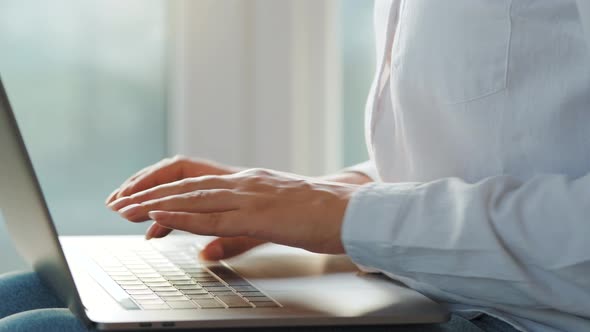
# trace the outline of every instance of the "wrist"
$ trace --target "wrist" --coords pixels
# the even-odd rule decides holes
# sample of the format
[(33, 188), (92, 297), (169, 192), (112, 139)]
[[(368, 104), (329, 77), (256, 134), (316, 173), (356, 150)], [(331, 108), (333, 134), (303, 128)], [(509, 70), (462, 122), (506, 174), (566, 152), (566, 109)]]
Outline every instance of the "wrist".
[(320, 179), (326, 181), (342, 183), (359, 185), (363, 185), (367, 183), (374, 182), (374, 180), (362, 173), (354, 171), (346, 171), (340, 173), (332, 174), (320, 177)]

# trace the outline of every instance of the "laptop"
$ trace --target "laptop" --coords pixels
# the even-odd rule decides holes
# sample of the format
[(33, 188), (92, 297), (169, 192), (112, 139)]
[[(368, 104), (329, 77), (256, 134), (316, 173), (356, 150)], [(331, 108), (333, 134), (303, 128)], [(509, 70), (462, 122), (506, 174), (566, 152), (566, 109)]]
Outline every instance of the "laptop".
[(294, 326), (416, 324), (446, 322), (450, 315), (445, 309), (426, 297), (380, 274), (363, 273), (345, 256), (321, 255), (294, 248), (270, 244), (259, 247), (239, 257), (219, 262), (204, 262), (197, 259), (198, 252), (211, 238), (179, 233), (163, 239), (146, 241), (142, 236), (58, 236), (3, 86), (0, 79), (0, 207), (15, 247), (44, 281), (83, 322), (99, 330), (265, 327)]

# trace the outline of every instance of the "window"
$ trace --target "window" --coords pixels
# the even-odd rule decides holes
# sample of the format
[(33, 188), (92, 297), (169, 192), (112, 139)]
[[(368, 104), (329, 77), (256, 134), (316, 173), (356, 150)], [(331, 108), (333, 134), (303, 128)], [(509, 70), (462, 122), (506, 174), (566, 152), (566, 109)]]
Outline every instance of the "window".
[[(0, 71), (50, 208), (60, 234), (135, 233), (141, 232), (141, 226), (123, 222), (101, 204), (107, 195), (128, 176), (139, 169), (164, 157), (166, 153), (165, 72), (166, 1), (119, 0), (55, 0), (46, 2), (14, 0), (1, 0), (0, 5)], [(23, 266), (16, 260), (2, 222), (0, 222), (0, 272)]]
[(341, 5), (341, 24), (342, 70), (342, 121), (343, 131), (342, 156), (344, 165), (352, 165), (368, 159), (364, 133), (364, 115), (365, 105), (375, 69), (375, 51), (373, 27), (373, 1), (363, 0), (342, 0)]
[[(61, 234), (140, 233), (146, 225), (128, 224), (103, 207), (104, 197), (131, 173), (176, 151), (239, 165), (271, 167), (310, 175), (328, 172), (365, 160), (367, 155), (364, 139), (364, 107), (374, 70), (373, 0), (220, 1), (216, 0), (183, 1), (105, 0), (54, 0), (46, 3), (17, 0), (0, 0), (0, 71), (13, 105), (51, 211)], [(0, 272), (20, 267), (0, 222)], [(174, 131), (166, 132), (168, 116)]]

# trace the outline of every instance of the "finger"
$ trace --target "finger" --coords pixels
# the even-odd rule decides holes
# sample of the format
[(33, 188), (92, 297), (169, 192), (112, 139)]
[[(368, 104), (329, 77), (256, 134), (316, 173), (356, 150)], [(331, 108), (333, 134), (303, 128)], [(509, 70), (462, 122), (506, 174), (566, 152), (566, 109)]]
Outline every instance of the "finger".
[(132, 204), (118, 211), (122, 217), (134, 222), (139, 222), (149, 220), (148, 212), (157, 210), (175, 212), (187, 212), (206, 213), (230, 211), (238, 209), (242, 200), (240, 196), (236, 194), (231, 190), (225, 189), (213, 189), (211, 190), (203, 190), (182, 194), (169, 196), (148, 201), (138, 204)]
[(129, 184), (130, 182), (135, 180), (136, 178), (145, 173), (155, 165), (150, 165), (150, 166), (143, 168), (128, 179), (119, 187), (112, 192), (108, 197), (105, 202), (106, 206), (107, 205), (113, 202), (117, 198), (117, 194), (120, 192), (121, 188), (122, 188)]
[(132, 204), (140, 204), (144, 202), (175, 195), (192, 192), (199, 190), (220, 189), (230, 189), (233, 187), (233, 183), (221, 177), (215, 176), (205, 176), (198, 178), (185, 179), (178, 181), (161, 185), (133, 194), (134, 195), (119, 198), (107, 206), (116, 212)]
[(232, 211), (209, 213), (190, 213), (182, 212), (152, 211), (148, 215), (161, 226), (168, 228), (190, 232), (199, 235), (205, 235), (223, 237), (233, 237), (245, 235), (247, 231), (243, 223), (238, 222), (241, 215), (239, 210), (232, 210)]
[(114, 201), (118, 192), (119, 192), (120, 188), (117, 188), (109, 195), (105, 201), (105, 205), (108, 205)]
[(200, 256), (202, 259), (212, 261), (227, 259), (241, 254), (253, 248), (266, 243), (266, 241), (247, 237), (236, 237), (234, 238), (218, 238), (210, 243), (201, 251)]
[(151, 167), (148, 171), (143, 173), (133, 180), (121, 187), (121, 190), (116, 194), (116, 199), (123, 197), (128, 196), (133, 194), (161, 184), (177, 181), (183, 179), (183, 164), (184, 162), (177, 159), (166, 159), (161, 162)]
[(154, 222), (148, 229), (145, 236), (146, 240), (149, 240), (153, 238), (162, 238), (166, 236), (172, 232), (172, 229), (167, 228), (163, 227), (158, 224)]

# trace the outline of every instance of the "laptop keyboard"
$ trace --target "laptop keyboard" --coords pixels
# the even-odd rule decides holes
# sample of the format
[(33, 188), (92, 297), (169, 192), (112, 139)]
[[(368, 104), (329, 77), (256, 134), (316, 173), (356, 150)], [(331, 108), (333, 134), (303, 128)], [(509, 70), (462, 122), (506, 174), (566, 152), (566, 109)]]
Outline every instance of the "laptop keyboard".
[(118, 248), (114, 250), (105, 250), (102, 255), (93, 257), (95, 261), (132, 299), (142, 310), (203, 309), (249, 308), (258, 308), (281, 307), (278, 303), (266, 295), (230, 269), (221, 264), (211, 265), (204, 265), (194, 258), (196, 254), (195, 250), (187, 252), (176, 249), (170, 250), (157, 249), (148, 244), (137, 249), (131, 248)]

